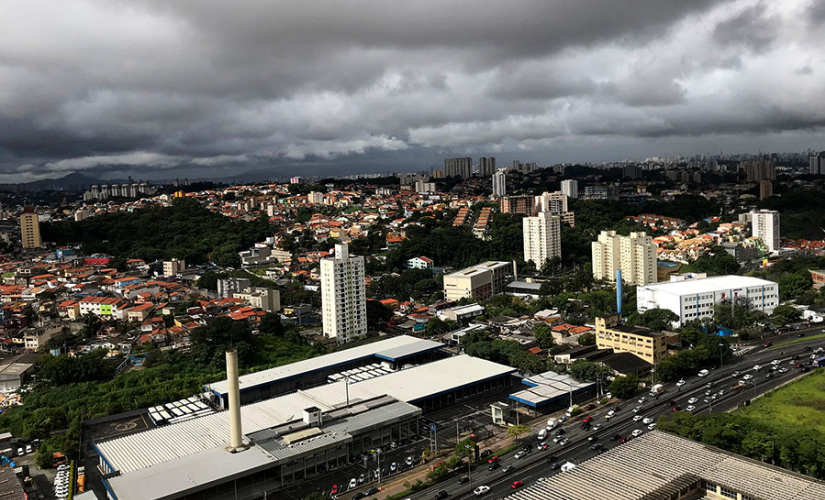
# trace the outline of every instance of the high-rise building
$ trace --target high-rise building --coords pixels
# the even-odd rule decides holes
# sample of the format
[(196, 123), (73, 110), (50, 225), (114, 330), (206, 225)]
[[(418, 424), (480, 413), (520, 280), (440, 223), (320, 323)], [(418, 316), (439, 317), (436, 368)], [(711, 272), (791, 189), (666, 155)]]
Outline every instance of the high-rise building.
[(501, 199), (500, 208), (502, 213), (507, 213), (520, 214), (528, 216), (532, 216), (534, 213), (534, 197), (529, 195), (521, 195), (517, 196), (507, 196)]
[(173, 277), (180, 273), (184, 271), (186, 267), (185, 260), (173, 258), (173, 259), (163, 262), (163, 276), (168, 278), (169, 277)]
[(41, 247), (41, 240), (38, 216), (34, 211), (32, 207), (26, 207), (23, 214), (20, 217), (21, 236), (22, 248), (27, 249), (37, 248)]
[(322, 192), (312, 191), (307, 196), (307, 204), (314, 204), (318, 205), (323, 204), (323, 200), (324, 196)]
[(631, 232), (629, 236), (622, 236), (613, 231), (602, 231), (598, 237), (598, 240), (592, 243), (592, 269), (594, 278), (614, 282), (617, 269), (622, 271), (622, 280), (627, 283), (635, 285), (645, 285), (657, 282), (657, 248), (651, 237), (642, 232)]
[(533, 217), (524, 217), (523, 222), (524, 254), (524, 261), (533, 261), (539, 270), (545, 262), (555, 257), (561, 257), (561, 236), (560, 217), (547, 211), (542, 211)]
[(809, 173), (815, 175), (825, 175), (825, 150), (816, 155), (809, 158)]
[(561, 181), (561, 192), (570, 198), (574, 199), (578, 198), (578, 185), (577, 180), (573, 179), (566, 179)]
[(447, 177), (460, 177), (463, 179), (469, 179), (472, 175), (472, 158), (468, 157), (463, 157), (461, 158), (449, 158), (444, 160), (444, 169)]
[(479, 176), (484, 177), (492, 176), (496, 170), (495, 165), (496, 161), (495, 157), (480, 157), (479, 160)]
[(567, 195), (557, 191), (555, 192), (545, 192), (541, 195), (535, 196), (534, 201), (535, 208), (533, 213), (543, 212), (547, 212), (558, 215), (568, 211), (568, 202)]
[(493, 196), (501, 198), (506, 196), (506, 173), (502, 168), (494, 173), (492, 177)]
[(336, 339), (339, 344), (364, 336), (367, 332), (366, 302), (365, 287), (365, 262), (363, 256), (350, 256), (347, 243), (336, 244), (334, 256), (321, 259), (321, 281), (323, 332), (326, 337)]
[(763, 209), (763, 210), (751, 212), (752, 235), (761, 239), (766, 248), (771, 252), (777, 251), (780, 247), (780, 214), (776, 211)]
[(763, 180), (759, 182), (760, 196), (760, 200), (763, 200), (773, 195), (773, 186), (771, 180)]
[(752, 182), (756, 183), (765, 180), (776, 180), (776, 167), (774, 162), (766, 160), (767, 161), (748, 161), (740, 163), (740, 169), (744, 170), (746, 174), (746, 178), (747, 182)]

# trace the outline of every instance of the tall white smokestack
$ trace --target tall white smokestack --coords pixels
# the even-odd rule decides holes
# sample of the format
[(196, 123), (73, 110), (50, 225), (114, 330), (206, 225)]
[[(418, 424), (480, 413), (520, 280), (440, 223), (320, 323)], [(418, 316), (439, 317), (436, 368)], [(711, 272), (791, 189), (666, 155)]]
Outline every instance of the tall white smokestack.
[(512, 263), (513, 263), (513, 272), (514, 278), (513, 276), (513, 281), (518, 281), (517, 266), (515, 258)]
[(237, 352), (235, 349), (226, 351), (226, 366), (228, 383), (229, 387), (228, 391), (230, 422), (230, 443), (226, 450), (234, 453), (245, 449), (243, 439), (241, 424), (240, 397), (239, 387), (238, 360)]

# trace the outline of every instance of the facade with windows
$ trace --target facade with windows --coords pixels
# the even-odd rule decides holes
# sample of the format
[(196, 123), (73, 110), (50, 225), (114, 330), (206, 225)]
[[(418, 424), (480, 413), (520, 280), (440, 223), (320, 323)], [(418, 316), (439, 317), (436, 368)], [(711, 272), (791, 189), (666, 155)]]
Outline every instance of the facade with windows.
[(321, 259), (321, 281), (323, 332), (326, 337), (335, 339), (340, 344), (366, 335), (367, 331), (365, 280), (365, 262), (363, 256), (350, 256), (348, 252), (348, 245), (344, 243), (335, 245), (335, 256)]

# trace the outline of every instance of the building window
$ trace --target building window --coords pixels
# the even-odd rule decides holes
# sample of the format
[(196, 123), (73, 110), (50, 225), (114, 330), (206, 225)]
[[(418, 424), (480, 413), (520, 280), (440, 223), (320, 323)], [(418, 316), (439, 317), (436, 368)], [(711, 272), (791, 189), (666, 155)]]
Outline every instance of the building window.
[(737, 493), (731, 490), (724, 487), (723, 486), (720, 490), (721, 495), (727, 498), (733, 499), (737, 499)]

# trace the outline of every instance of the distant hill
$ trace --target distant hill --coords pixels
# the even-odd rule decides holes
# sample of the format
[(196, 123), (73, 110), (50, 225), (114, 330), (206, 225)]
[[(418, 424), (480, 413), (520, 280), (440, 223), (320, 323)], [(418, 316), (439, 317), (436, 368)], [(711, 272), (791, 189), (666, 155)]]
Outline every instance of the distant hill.
[(82, 191), (86, 189), (91, 185), (102, 183), (98, 179), (92, 178), (80, 173), (75, 172), (59, 178), (39, 180), (25, 183), (29, 191), (55, 190), (64, 191)]

